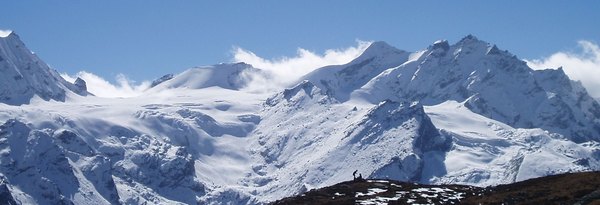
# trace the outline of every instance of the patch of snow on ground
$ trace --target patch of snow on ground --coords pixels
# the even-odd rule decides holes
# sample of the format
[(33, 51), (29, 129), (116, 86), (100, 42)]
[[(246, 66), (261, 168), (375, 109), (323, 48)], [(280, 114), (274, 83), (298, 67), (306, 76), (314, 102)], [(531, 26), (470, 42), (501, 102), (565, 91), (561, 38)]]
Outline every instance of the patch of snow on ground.
[(356, 191), (355, 197), (368, 196), (375, 195), (379, 193), (385, 192), (388, 190), (377, 188), (371, 188), (370, 190), (369, 188), (367, 193), (357, 192)]
[(370, 199), (365, 200), (361, 200), (357, 201), (358, 204), (365, 205), (384, 205), (388, 204), (389, 201), (395, 201), (401, 198), (401, 196), (397, 196), (393, 197), (377, 197)]
[(376, 183), (374, 182), (379, 183), (387, 183), (390, 181), (384, 180), (367, 180), (367, 182)]

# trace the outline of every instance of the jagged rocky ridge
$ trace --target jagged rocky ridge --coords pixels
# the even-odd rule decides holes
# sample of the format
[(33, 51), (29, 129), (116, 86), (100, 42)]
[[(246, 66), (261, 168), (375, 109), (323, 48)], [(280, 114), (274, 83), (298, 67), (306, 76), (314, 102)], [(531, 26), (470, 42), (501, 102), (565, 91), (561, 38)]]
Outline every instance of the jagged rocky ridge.
[[(594, 117), (598, 105), (579, 84), (568, 79), (561, 70), (533, 71), (511, 54), (468, 35), (454, 46), (441, 40), (421, 52), (401, 51), (382, 42), (373, 43), (361, 56), (345, 65), (327, 66), (305, 76), (294, 85), (274, 92), (250, 92), (245, 89), (257, 79), (270, 79), (269, 73), (244, 63), (224, 64), (189, 69), (183, 73), (161, 78), (144, 95), (132, 98), (106, 99), (92, 96), (72, 98), (63, 103), (38, 101), (31, 105), (16, 106), (0, 104), (0, 120), (4, 122), (0, 129), (0, 196), (27, 204), (67, 203), (84, 204), (146, 203), (157, 204), (254, 204), (263, 203), (348, 180), (355, 169), (365, 177), (385, 178), (430, 184), (454, 183), (484, 186), (508, 183), (551, 174), (600, 169), (600, 149), (594, 129), (599, 120)], [(80, 81), (74, 84), (81, 90), (88, 85)], [(64, 95), (77, 94), (68, 88)]]
[[(409, 59), (402, 61), (393, 61), (407, 58), (390, 55), (384, 55), (377, 58), (369, 57), (370, 49), (393, 50), (390, 46), (383, 43), (375, 43), (376, 47), (370, 48), (361, 56), (348, 64), (331, 69), (325, 67), (317, 70), (305, 77), (328, 92), (332, 92), (342, 100), (347, 100), (347, 95), (356, 95), (375, 103), (386, 99), (419, 101), (425, 105), (435, 105), (450, 100), (466, 103), (470, 110), (479, 114), (519, 128), (540, 128), (563, 135), (579, 142), (591, 140), (600, 140), (600, 105), (585, 90), (580, 83), (571, 81), (562, 70), (533, 70), (523, 61), (506, 51), (502, 51), (497, 47), (470, 35), (451, 46), (447, 41), (438, 41), (423, 51), (412, 53)], [(365, 79), (365, 74), (354, 70), (369, 71), (370, 75), (377, 76)], [(380, 61), (389, 62), (386, 66), (380, 66)], [(335, 72), (332, 76), (329, 72)]]
[(0, 102), (12, 105), (17, 105), (28, 104), (33, 96), (37, 96), (44, 100), (65, 101), (66, 96), (68, 91), (76, 93), (84, 96), (89, 94), (85, 88), (85, 83), (82, 79), (75, 85), (64, 80), (56, 71), (52, 69), (28, 49), (16, 33), (13, 32), (5, 37), (0, 37), (0, 74)]

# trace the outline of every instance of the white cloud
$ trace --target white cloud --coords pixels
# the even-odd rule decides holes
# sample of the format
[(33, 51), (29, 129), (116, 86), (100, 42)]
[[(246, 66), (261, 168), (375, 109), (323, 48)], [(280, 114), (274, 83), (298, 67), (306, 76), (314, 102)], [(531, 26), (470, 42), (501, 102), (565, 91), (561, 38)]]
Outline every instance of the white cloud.
[(534, 69), (545, 69), (550, 68), (555, 69), (562, 66), (565, 73), (573, 80), (579, 80), (587, 90), (592, 97), (596, 98), (600, 98), (600, 49), (598, 45), (592, 42), (583, 40), (578, 42), (578, 45), (581, 50), (574, 52), (570, 52), (564, 51), (555, 53), (548, 57), (540, 59), (529, 60), (525, 60), (528, 64), (528, 65)]
[(358, 45), (342, 49), (328, 49), (322, 54), (315, 53), (302, 48), (297, 48), (297, 55), (293, 57), (283, 57), (275, 59), (265, 59), (250, 51), (238, 47), (234, 48), (233, 53), (234, 57), (233, 61), (238, 62), (244, 62), (250, 64), (254, 67), (269, 71), (275, 75), (276, 82), (270, 82), (284, 85), (295, 82), (302, 76), (318, 68), (329, 65), (344, 64), (349, 62), (360, 55), (372, 43), (369, 42), (357, 40), (357, 44)]
[(73, 76), (66, 74), (60, 74), (64, 79), (70, 82), (74, 82), (77, 77), (78, 77), (86, 81), (87, 90), (97, 96), (102, 97), (110, 98), (129, 97), (133, 97), (141, 95), (143, 91), (149, 88), (151, 83), (147, 81), (137, 84), (133, 81), (129, 79), (123, 74), (118, 74), (115, 78), (117, 84), (113, 84), (106, 80), (92, 73), (81, 71)]
[[(359, 56), (372, 43), (364, 41), (357, 41), (357, 45), (342, 49), (331, 49), (327, 50), (322, 54), (315, 53), (302, 48), (298, 48), (297, 56), (291, 57), (283, 57), (276, 59), (265, 59), (256, 55), (253, 52), (237, 47), (232, 51), (234, 56), (233, 61), (247, 63), (264, 70), (268, 71), (270, 75), (268, 76), (244, 73), (251, 76), (245, 76), (252, 79), (246, 89), (256, 92), (272, 91), (295, 82), (302, 76), (318, 68), (329, 65), (344, 64), (349, 62)], [(88, 91), (99, 97), (113, 98), (126, 97), (134, 97), (140, 95), (149, 88), (151, 83), (148, 80), (138, 84), (130, 80), (125, 75), (120, 74), (115, 77), (115, 83), (112, 83), (92, 73), (84, 71), (80, 71), (74, 75), (64, 74), (60, 75), (69, 82), (74, 82), (77, 77), (81, 78), (86, 81)]]
[(6, 37), (12, 33), (12, 31), (10, 30), (0, 30), (0, 37)]

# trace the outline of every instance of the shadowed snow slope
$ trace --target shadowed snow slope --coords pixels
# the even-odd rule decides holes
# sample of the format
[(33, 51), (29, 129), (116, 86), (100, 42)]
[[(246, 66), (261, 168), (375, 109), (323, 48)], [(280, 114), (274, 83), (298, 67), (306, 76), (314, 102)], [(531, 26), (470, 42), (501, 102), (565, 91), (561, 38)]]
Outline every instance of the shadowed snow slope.
[[(70, 95), (72, 87), (26, 49), (13, 33), (1, 40), (1, 55), (0, 120), (0, 198), (26, 204), (260, 204), (351, 179), (355, 169), (363, 176), (433, 184), (457, 183), (483, 186), (514, 182), (557, 173), (600, 170), (599, 119), (600, 107), (579, 83), (571, 81), (561, 70), (533, 71), (514, 56), (472, 36), (468, 36), (453, 45), (439, 40), (425, 50), (411, 53), (399, 50), (382, 42), (373, 43), (361, 56), (347, 64), (327, 66), (314, 71), (287, 88), (267, 85), (273, 77), (267, 72), (243, 63), (225, 64), (194, 68), (158, 79), (143, 95), (129, 98), (106, 98)], [(85, 87), (85, 83), (79, 81), (77, 89)], [(46, 100), (30, 100), (34, 95)]]
[(351, 105), (341, 104), (307, 81), (292, 89), (287, 90), (268, 100), (266, 109), (263, 115), (267, 116), (256, 129), (258, 140), (252, 148), (260, 156), (256, 161), (253, 180), (262, 179), (258, 192), (271, 198), (306, 191), (311, 188), (334, 184), (345, 179), (356, 169), (366, 176), (377, 176), (394, 178), (404, 180), (419, 180), (424, 165), (423, 154), (429, 151), (445, 151), (451, 146), (451, 139), (439, 133), (418, 103), (404, 103), (385, 101), (373, 106), (369, 105), (358, 108)]

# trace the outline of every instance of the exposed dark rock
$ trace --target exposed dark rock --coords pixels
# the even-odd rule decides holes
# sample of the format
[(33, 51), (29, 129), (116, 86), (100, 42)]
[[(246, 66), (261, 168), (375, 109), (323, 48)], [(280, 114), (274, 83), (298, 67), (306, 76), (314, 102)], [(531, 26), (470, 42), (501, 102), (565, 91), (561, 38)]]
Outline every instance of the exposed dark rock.
[(78, 93), (87, 92), (87, 87), (86, 82), (82, 79), (78, 77), (75, 81), (74, 84), (77, 89)]
[(160, 84), (173, 78), (175, 76), (172, 74), (167, 74), (155, 80), (151, 83), (151, 87), (154, 87)]

